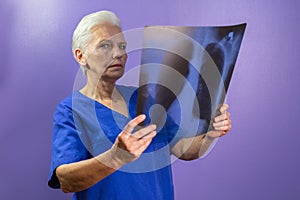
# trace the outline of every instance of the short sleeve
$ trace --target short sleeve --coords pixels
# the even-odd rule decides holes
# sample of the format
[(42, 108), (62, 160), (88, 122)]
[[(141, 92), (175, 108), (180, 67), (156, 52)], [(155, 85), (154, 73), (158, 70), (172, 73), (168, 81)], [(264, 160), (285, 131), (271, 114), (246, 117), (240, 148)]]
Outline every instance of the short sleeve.
[(48, 181), (48, 185), (53, 188), (61, 188), (57, 177), (55, 171), (57, 167), (63, 164), (67, 164), (84, 160), (88, 158), (89, 154), (84, 145), (81, 141), (75, 126), (74, 123), (72, 108), (66, 105), (60, 104), (57, 108), (54, 114), (53, 130), (52, 141), (52, 157), (49, 177)]

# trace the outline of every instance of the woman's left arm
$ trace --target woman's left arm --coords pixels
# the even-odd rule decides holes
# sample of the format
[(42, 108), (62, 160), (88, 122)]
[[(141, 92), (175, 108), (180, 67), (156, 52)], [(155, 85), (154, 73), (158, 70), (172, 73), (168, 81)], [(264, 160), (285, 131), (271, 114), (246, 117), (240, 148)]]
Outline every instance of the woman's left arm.
[(220, 110), (220, 115), (218, 115), (212, 119), (211, 124), (211, 126), (214, 128), (205, 134), (189, 138), (184, 138), (179, 141), (171, 150), (172, 154), (179, 158), (179, 159), (186, 160), (193, 160), (199, 158), (205, 154), (205, 153), (209, 148), (215, 139), (225, 135), (228, 133), (231, 128), (232, 124), (231, 126), (230, 113), (226, 110), (229, 108), (228, 104), (224, 104), (220, 107), (219, 112)]

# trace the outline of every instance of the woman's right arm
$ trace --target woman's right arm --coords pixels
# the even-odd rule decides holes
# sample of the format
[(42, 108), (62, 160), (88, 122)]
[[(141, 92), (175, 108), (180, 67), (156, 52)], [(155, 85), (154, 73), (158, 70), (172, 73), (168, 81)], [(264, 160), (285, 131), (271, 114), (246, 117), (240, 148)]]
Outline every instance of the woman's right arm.
[(114, 172), (122, 166), (139, 158), (139, 157), (149, 145), (156, 134), (156, 125), (150, 125), (137, 131), (132, 133), (135, 127), (146, 119), (145, 115), (140, 115), (128, 123), (123, 130), (118, 136), (112, 148), (105, 152), (93, 158), (73, 163), (60, 165), (56, 170), (56, 175), (60, 183), (61, 188), (63, 192), (78, 192), (86, 189), (90, 187)]

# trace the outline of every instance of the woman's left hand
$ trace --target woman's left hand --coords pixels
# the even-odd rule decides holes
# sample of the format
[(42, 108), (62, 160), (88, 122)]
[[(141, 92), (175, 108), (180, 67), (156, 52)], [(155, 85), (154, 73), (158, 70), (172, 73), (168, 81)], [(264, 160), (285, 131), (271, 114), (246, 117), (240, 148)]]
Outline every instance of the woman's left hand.
[(226, 110), (230, 107), (229, 106), (228, 104), (223, 104), (219, 109), (219, 111), (220, 115), (218, 115), (211, 120), (211, 126), (214, 128), (208, 132), (207, 135), (207, 136), (213, 138), (217, 138), (226, 135), (232, 127), (230, 117), (230, 113)]

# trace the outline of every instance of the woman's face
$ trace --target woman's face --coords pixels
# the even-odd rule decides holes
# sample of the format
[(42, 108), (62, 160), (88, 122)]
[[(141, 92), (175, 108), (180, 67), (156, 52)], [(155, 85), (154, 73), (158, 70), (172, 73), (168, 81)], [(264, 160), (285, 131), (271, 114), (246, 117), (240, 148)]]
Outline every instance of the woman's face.
[(98, 25), (92, 28), (91, 32), (91, 36), (87, 46), (86, 53), (85, 58), (86, 56), (87, 78), (91, 77), (107, 81), (111, 81), (113, 82), (120, 78), (124, 73), (124, 69), (127, 58), (126, 49), (126, 43), (123, 35), (120, 28), (114, 25), (106, 24)]

